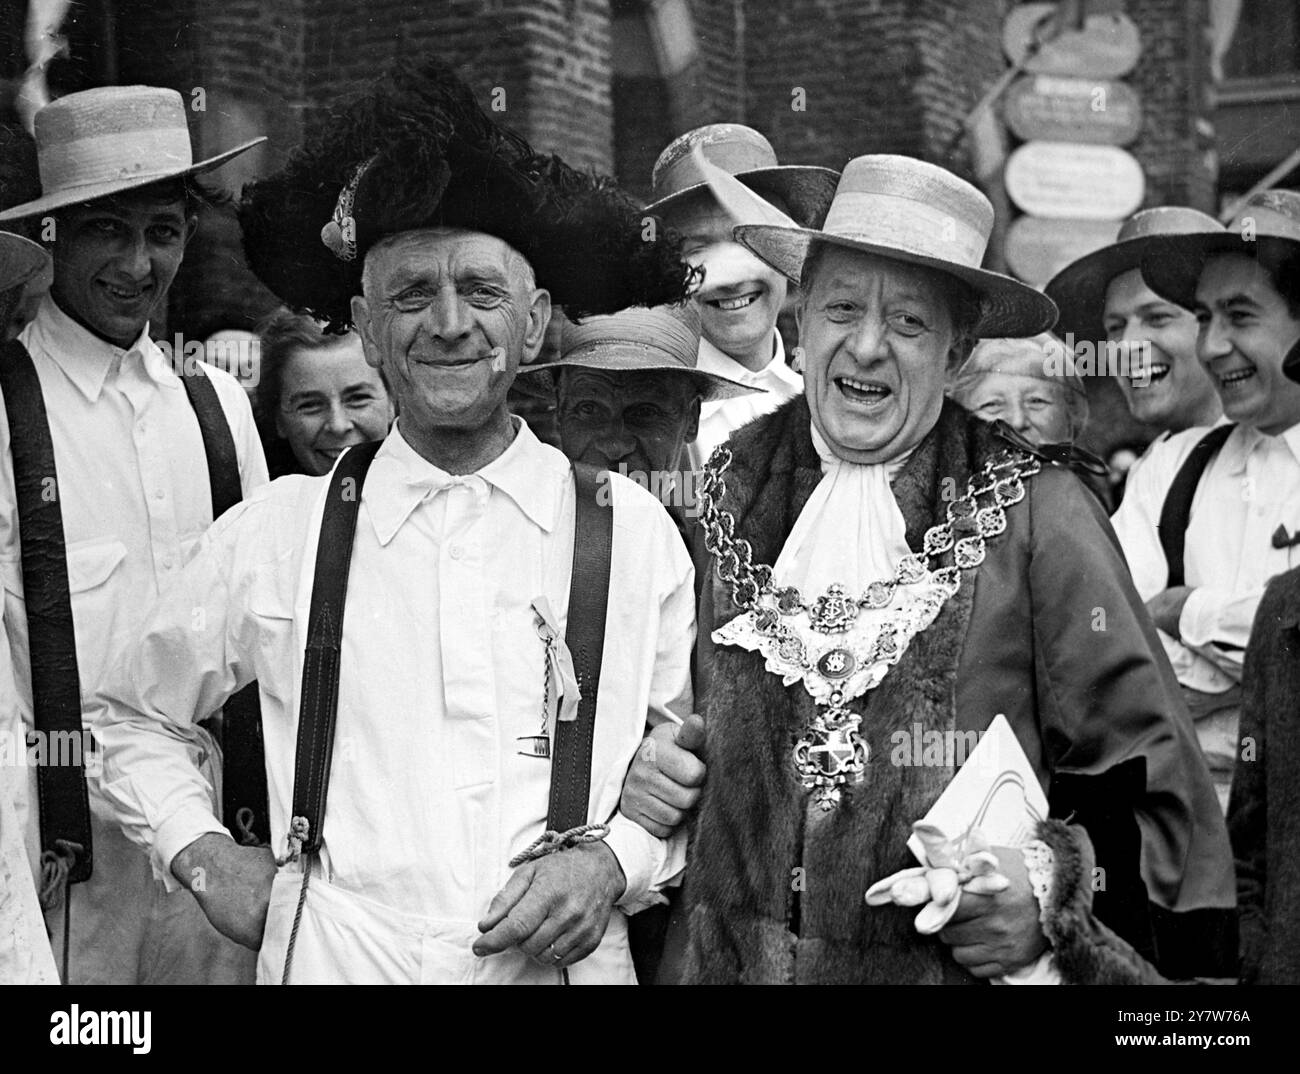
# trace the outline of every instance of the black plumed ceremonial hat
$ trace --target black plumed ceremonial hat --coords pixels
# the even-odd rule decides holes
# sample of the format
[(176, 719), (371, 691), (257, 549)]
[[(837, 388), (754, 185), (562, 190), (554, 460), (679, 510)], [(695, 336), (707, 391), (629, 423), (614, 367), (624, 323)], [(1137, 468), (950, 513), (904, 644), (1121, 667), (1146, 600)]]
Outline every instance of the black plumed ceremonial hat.
[[(531, 264), (539, 283), (570, 318), (683, 301), (692, 273), (681, 261), (679, 239), (649, 219), (611, 179), (573, 168), (556, 155), (536, 153), (523, 138), (493, 120), (476, 102), (471, 90), (436, 60), (401, 66), (359, 98), (333, 112), (278, 173), (245, 187), (240, 214), (249, 264), (266, 285), (290, 307), (323, 318), (337, 331), (351, 323), (350, 298), (360, 293), (365, 252), (379, 240), (404, 231), (437, 226), (458, 227), (494, 235), (518, 250)], [(346, 222), (351, 259), (345, 260), (322, 240), (322, 229), (335, 220), (345, 188), (352, 194)]]

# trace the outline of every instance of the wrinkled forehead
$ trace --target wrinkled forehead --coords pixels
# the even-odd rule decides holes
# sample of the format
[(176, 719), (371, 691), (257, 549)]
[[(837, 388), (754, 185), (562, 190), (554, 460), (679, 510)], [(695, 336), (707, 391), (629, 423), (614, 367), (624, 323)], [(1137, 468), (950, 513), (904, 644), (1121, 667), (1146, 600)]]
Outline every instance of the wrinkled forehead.
[[(662, 404), (684, 403), (689, 390), (693, 388), (689, 377), (667, 371), (613, 371), (574, 366), (560, 369), (560, 388), (568, 399), (596, 399), (628, 405), (638, 402), (651, 401)], [(617, 347), (611, 347), (610, 356), (617, 355)]]
[(385, 277), (397, 274), (430, 274), (463, 273), (499, 279), (502, 283), (523, 283), (531, 279), (531, 269), (522, 254), (500, 238), (481, 232), (449, 227), (433, 227), (402, 232), (381, 238), (365, 254), (365, 270)]
[(911, 298), (952, 315), (954, 287), (943, 273), (928, 267), (895, 260), (867, 252), (828, 243), (814, 244), (809, 253), (811, 274), (808, 280), (809, 289), (834, 288), (854, 293), (874, 293), (887, 298)]
[(998, 370), (978, 373), (971, 377), (967, 391), (970, 396), (985, 398), (993, 396), (1020, 398), (1034, 394), (1045, 395), (1057, 401), (1064, 401), (1065, 389), (1061, 383), (1032, 373)]

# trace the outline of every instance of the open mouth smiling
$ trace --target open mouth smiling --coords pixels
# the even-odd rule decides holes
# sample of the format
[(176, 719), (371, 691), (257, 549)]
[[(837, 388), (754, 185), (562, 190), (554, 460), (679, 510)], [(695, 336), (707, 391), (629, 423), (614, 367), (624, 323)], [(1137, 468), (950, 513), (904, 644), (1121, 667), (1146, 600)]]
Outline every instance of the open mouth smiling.
[(747, 308), (760, 298), (763, 293), (759, 288), (734, 297), (711, 299), (703, 299), (704, 303), (711, 307), (722, 311), (731, 312)]
[(1234, 390), (1256, 375), (1255, 368), (1245, 368), (1232, 371), (1218, 376), (1217, 380), (1219, 385), (1226, 390)]
[(836, 377), (833, 381), (843, 397), (852, 402), (862, 404), (878, 404), (889, 398), (893, 393), (891, 388), (878, 382), (861, 380), (847, 377)]

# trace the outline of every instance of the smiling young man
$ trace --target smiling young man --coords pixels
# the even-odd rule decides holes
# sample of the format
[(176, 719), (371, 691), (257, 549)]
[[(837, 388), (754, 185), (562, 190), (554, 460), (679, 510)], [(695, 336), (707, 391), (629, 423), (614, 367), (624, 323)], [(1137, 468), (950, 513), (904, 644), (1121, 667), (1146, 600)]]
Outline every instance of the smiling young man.
[[(5, 623), (15, 661), (19, 708), (27, 728), (44, 732), (53, 704), (44, 668), (55, 661), (54, 683), (72, 673), (80, 688), (66, 699), (91, 724), (85, 705), (122, 645), (141, 623), (146, 605), (176, 577), (213, 517), (206, 436), (182, 380), (149, 335), (150, 320), (165, 313), (165, 300), (195, 228), (201, 194), (192, 177), (257, 143), (251, 143), (198, 164), (192, 163), (183, 102), (174, 91), (144, 87), (115, 87), (67, 95), (37, 113), (35, 131), (43, 188), (42, 197), (0, 213), (0, 221), (41, 217), (53, 260), (53, 285), (5, 361), (32, 372), (24, 396), (9, 378), (0, 423), (0, 559), (5, 589)], [(89, 846), (81, 848), (89, 879), (42, 891), (48, 922), (62, 956), (65, 923), (69, 930), (66, 978), (79, 984), (242, 982), (252, 978), (250, 957), (211, 928), (188, 892), (168, 895), (152, 875), (147, 856), (129, 842), (95, 793), (92, 752), (83, 759), (90, 786)], [(267, 479), (248, 399), (235, 380), (215, 369), (205, 378), (215, 395), (208, 417), (226, 426), (240, 491), (247, 493)], [(51, 791), (56, 774), (30, 772), (27, 828), (32, 856), (54, 854), (67, 817), (59, 794), (81, 792), (75, 784)], [(71, 629), (51, 638), (49, 603), (43, 595), (28, 607), (29, 565), (38, 554), (64, 567)], [(35, 479), (55, 494), (61, 531), (28, 516), (21, 493)], [(207, 732), (196, 728), (189, 741), (217, 787), (221, 752)], [(42, 435), (51, 445), (53, 470), (29, 457)], [(43, 405), (46, 428), (32, 422), (36, 397)], [(46, 582), (61, 575), (57, 568), (41, 572)]]
[[(1162, 634), (1225, 809), (1238, 743), (1242, 666), (1258, 604), (1267, 581), (1300, 562), (1300, 386), (1283, 375), (1283, 360), (1300, 336), (1300, 194), (1273, 190), (1253, 197), (1227, 230), (1163, 237), (1152, 242), (1141, 262), (1142, 277), (1155, 294), (1194, 312), (1198, 323), (1197, 356), (1217, 391), (1227, 421), (1209, 441), (1204, 429), (1190, 429), (1155, 447), (1131, 483), (1113, 523), (1133, 573), (1135, 585)], [(1175, 518), (1165, 506), (1181, 478), (1185, 510)], [(1186, 468), (1196, 452), (1202, 470), (1198, 476)]]
[(693, 466), (698, 468), (735, 429), (774, 409), (803, 390), (802, 377), (789, 365), (776, 323), (787, 295), (787, 280), (732, 239), (735, 226), (758, 221), (729, 214), (711, 193), (692, 152), (698, 147), (709, 162), (728, 172), (804, 226), (819, 226), (833, 195), (838, 173), (818, 166), (780, 166), (769, 142), (756, 129), (734, 124), (717, 124), (698, 128), (679, 136), (659, 155), (652, 173), (653, 200), (646, 208), (684, 236), (683, 252), (688, 262), (704, 269), (704, 279), (693, 297), (702, 319), (698, 369), (754, 388), (753, 394), (706, 402), (702, 406), (698, 433), (692, 444)]
[(1160, 236), (1223, 231), (1213, 218), (1189, 207), (1167, 206), (1140, 211), (1123, 223), (1115, 242), (1068, 265), (1044, 289), (1061, 310), (1055, 334), (1072, 337), (1076, 346), (1089, 342), (1097, 355), (1113, 354), (1118, 361), (1117, 382), (1133, 418), (1159, 431), (1154, 444), (1190, 428), (1216, 425), (1223, 413), (1211, 376), (1196, 358), (1196, 316), (1151, 289), (1141, 276), (1140, 261)]
[[(105, 787), (125, 828), (174, 884), (190, 886), (216, 928), (259, 953), (260, 982), (323, 983), (633, 983), (624, 915), (657, 900), (652, 890), (680, 870), (683, 844), (660, 841), (615, 812), (623, 778), (649, 723), (689, 714), (693, 605), (691, 561), (661, 506), (629, 480), (610, 474), (603, 505), (596, 473), (578, 470), (507, 411), (507, 392), (521, 364), (538, 357), (554, 302), (580, 317), (636, 304), (684, 301), (687, 278), (674, 243), (642, 243), (640, 214), (623, 194), (550, 159), (543, 174), (527, 144), (495, 127), (464, 85), (432, 64), (406, 67), (342, 111), (281, 172), (246, 189), (242, 216), (251, 266), (291, 307), (311, 309), (335, 327), (355, 324), (369, 364), (382, 372), (400, 414), (383, 444), (349, 449), (328, 477), (289, 476), (273, 483), (214, 526), (171, 596), (158, 603), (120, 671), (104, 688)], [(215, 818), (184, 742), (186, 729), (255, 677), (261, 694), (274, 850), (238, 846)], [(605, 608), (605, 643), (576, 639)], [(346, 548), (343, 566), (321, 567), (324, 558)], [(605, 548), (605, 584), (591, 563)], [(325, 181), (325, 201), (303, 194)], [(330, 727), (313, 749), (314, 727)]]

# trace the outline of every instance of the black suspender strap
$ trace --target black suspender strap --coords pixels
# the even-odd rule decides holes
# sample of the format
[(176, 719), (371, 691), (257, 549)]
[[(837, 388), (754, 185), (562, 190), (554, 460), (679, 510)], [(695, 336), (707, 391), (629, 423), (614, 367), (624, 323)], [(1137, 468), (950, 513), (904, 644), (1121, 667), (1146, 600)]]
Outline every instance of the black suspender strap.
[(547, 828), (561, 832), (587, 824), (595, 718), (604, 647), (612, 548), (613, 512), (607, 496), (602, 506), (600, 488), (608, 479), (608, 472), (586, 463), (573, 463), (576, 492), (574, 547), (565, 641), (571, 655), (581, 694), (576, 720), (557, 721), (555, 750), (552, 763)]
[[(317, 853), (321, 846), (321, 825), (325, 811), (337, 711), (344, 603), (362, 486), (369, 466), (380, 444), (376, 442), (349, 449), (335, 468), (324, 508), (314, 570), (301, 691), (290, 836), (302, 853)], [(576, 719), (557, 724), (547, 827), (562, 831), (587, 823), (594, 724), (603, 652), (612, 541), (612, 509), (600, 503), (599, 492), (604, 472), (586, 464), (574, 463), (577, 494), (573, 567), (566, 636), (582, 695)]]
[(321, 826), (325, 810), (336, 722), (345, 597), (363, 484), (371, 463), (382, 442), (377, 441), (350, 448), (338, 462), (331, 477), (324, 508), (314, 570), (301, 689), (290, 834), (303, 853), (317, 853), (321, 846)]
[[(37, 372), (29, 354), (18, 341), (10, 341), (0, 351), (0, 383), (8, 418), (18, 517), (22, 573), (27, 622), (34, 725), (49, 750), (58, 742), (81, 742), (82, 728), (80, 684), (64, 535), (52, 438)], [(80, 748), (60, 752), (60, 763), (40, 764), (37, 769), (38, 804), (43, 865), (51, 860), (69, 861), (67, 881), (74, 884), (91, 878), (93, 859), (89, 807)]]
[(1158, 523), (1158, 534), (1168, 567), (1167, 589), (1185, 585), (1184, 561), (1185, 537), (1190, 519), (1192, 500), (1204, 470), (1236, 426), (1222, 425), (1212, 429), (1193, 447), (1177, 473), (1165, 497)]
[[(222, 708), (222, 814), (228, 829), (236, 840), (245, 844), (269, 844), (269, 814), (259, 694), (255, 681), (234, 694)], [(207, 466), (214, 521), (242, 500), (242, 486), (236, 448), (227, 420), (212, 382), (199, 363), (189, 363), (180, 375), (200, 428)]]

